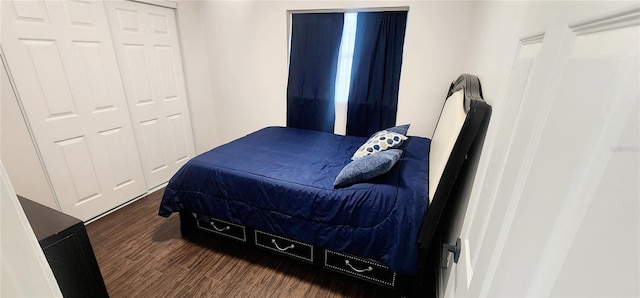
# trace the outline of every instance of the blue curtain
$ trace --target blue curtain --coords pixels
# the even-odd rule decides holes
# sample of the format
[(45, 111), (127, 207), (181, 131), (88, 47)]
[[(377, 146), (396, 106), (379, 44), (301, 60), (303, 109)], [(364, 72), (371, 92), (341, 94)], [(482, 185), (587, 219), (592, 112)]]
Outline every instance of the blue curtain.
[(346, 135), (368, 136), (377, 131), (395, 125), (396, 117), (400, 74), (407, 16), (407, 11), (403, 12), (382, 12), (358, 13), (357, 28), (350, 89), (348, 102)]
[(334, 103), (335, 82), (339, 49), (342, 33), (344, 19), (342, 13), (311, 13), (309, 14), (293, 14), (292, 19), (292, 27), (290, 61), (287, 95), (287, 126), (291, 127), (330, 132), (334, 131), (335, 114)]

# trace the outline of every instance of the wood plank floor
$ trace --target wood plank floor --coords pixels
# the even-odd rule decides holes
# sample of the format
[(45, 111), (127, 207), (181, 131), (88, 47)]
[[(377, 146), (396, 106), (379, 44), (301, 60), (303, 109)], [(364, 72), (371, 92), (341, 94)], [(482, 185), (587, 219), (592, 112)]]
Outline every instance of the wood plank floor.
[(107, 288), (111, 297), (392, 297), (397, 296), (393, 291), (350, 278), (313, 266), (219, 239), (194, 238), (191, 242), (181, 238), (177, 213), (168, 218), (158, 217), (157, 213), (163, 189), (162, 189), (86, 226), (87, 230)]

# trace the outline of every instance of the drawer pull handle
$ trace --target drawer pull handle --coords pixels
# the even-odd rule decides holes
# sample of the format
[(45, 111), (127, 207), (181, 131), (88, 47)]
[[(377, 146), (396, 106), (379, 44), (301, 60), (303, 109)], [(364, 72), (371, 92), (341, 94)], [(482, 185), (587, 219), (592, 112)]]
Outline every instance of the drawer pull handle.
[(274, 244), (274, 245), (277, 249), (281, 251), (285, 251), (289, 249), (293, 249), (295, 247), (294, 244), (292, 244), (284, 248), (282, 248), (277, 244), (275, 239), (271, 239), (271, 243)]
[(210, 222), (210, 224), (216, 231), (221, 232), (226, 231), (224, 230), (229, 230), (230, 228), (230, 226), (226, 226), (222, 228), (218, 228), (215, 224), (214, 222)]
[(345, 260), (345, 264), (351, 268), (353, 270), (359, 273), (365, 272), (369, 272), (373, 270), (374, 269), (370, 266), (364, 269), (359, 269), (355, 268), (350, 264), (349, 260)]

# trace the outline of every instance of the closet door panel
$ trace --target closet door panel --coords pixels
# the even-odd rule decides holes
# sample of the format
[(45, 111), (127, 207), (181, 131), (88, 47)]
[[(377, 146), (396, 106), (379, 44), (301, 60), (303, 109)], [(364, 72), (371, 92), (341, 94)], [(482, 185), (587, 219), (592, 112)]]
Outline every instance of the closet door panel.
[(104, 8), (101, 2), (69, 1), (2, 1), (2, 47), (23, 108), (33, 136), (60, 205), (63, 212), (87, 220), (144, 193), (146, 188), (131, 124)]
[(154, 187), (167, 181), (189, 158), (193, 157), (195, 153), (182, 64), (175, 14), (173, 9), (132, 2), (109, 1), (105, 4), (118, 60), (121, 70), (128, 104), (141, 157), (145, 177), (149, 187)]

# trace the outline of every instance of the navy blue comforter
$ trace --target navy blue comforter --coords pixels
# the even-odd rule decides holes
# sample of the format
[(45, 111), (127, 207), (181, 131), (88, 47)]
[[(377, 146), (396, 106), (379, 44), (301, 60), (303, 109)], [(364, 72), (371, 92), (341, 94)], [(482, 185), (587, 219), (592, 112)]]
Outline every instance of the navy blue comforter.
[(184, 210), (214, 217), (326, 248), (376, 260), (403, 274), (415, 274), (417, 259), (417, 238), (427, 208), (429, 139), (411, 136), (403, 145), (404, 154), (390, 172), (369, 181), (338, 189), (333, 188), (334, 179), (366, 138), (336, 135), (322, 132), (280, 127), (268, 127), (199, 155), (188, 162), (173, 176), (165, 190), (158, 214), (167, 218), (171, 213)]

